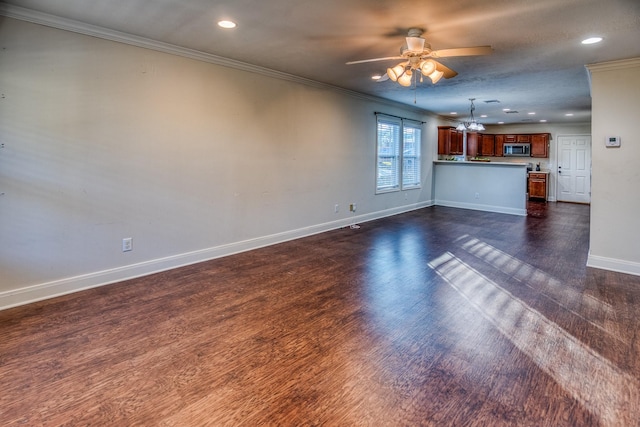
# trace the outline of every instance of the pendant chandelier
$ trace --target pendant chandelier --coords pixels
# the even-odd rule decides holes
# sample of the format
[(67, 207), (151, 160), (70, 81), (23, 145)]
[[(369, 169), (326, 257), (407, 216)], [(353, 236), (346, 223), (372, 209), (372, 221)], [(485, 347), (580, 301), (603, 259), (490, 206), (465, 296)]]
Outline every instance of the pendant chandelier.
[(469, 98), (470, 102), (471, 102), (469, 120), (461, 122), (456, 128), (457, 130), (462, 131), (474, 132), (481, 131), (485, 130), (485, 128), (482, 124), (477, 122), (474, 115), (475, 106), (473, 102), (476, 98)]

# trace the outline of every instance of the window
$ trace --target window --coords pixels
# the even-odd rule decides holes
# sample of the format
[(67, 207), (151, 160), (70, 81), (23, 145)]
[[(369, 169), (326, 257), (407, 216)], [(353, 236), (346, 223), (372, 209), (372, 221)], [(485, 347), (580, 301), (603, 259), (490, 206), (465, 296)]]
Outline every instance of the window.
[(402, 189), (419, 188), (421, 183), (421, 128), (416, 125), (410, 125), (404, 122), (403, 131), (403, 146)]
[(413, 124), (403, 120), (379, 116), (377, 120), (377, 154), (376, 177), (376, 193), (380, 193), (420, 187), (421, 177), (421, 126), (417, 123)]

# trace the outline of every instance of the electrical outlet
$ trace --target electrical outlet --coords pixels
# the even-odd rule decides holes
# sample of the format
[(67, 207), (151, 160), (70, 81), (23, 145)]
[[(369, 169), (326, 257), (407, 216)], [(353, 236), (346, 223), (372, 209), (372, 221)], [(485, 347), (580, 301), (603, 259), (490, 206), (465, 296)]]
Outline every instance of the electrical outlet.
[(334, 207), (334, 213), (338, 213), (339, 211), (339, 204), (335, 204)]
[(480, 195), (477, 191), (475, 194), (475, 199), (479, 199), (480, 197)]
[(132, 238), (130, 237), (128, 238), (123, 238), (122, 241), (122, 250), (123, 252), (132, 251)]
[(351, 203), (350, 206), (350, 210), (351, 212), (355, 212), (356, 210), (356, 203)]

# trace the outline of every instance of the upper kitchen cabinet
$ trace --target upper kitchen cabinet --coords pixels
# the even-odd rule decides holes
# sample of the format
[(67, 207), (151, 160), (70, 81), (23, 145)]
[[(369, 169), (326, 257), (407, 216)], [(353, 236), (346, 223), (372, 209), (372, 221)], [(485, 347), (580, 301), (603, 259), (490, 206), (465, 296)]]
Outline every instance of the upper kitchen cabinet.
[(479, 155), (480, 153), (479, 140), (480, 138), (478, 133), (468, 133), (467, 136), (467, 156), (471, 157), (475, 157)]
[(459, 155), (463, 154), (463, 131), (457, 131), (455, 127), (447, 126), (438, 126), (438, 154), (445, 155)]
[(550, 133), (540, 133), (538, 134), (530, 134), (531, 152), (531, 157), (546, 158), (548, 157)]
[(491, 134), (478, 134), (478, 142), (480, 149), (480, 154), (484, 156), (495, 156), (495, 135)]
[(505, 139), (505, 135), (503, 134), (496, 134), (495, 136), (494, 134), (495, 142), (495, 156), (503, 156), (504, 147)]

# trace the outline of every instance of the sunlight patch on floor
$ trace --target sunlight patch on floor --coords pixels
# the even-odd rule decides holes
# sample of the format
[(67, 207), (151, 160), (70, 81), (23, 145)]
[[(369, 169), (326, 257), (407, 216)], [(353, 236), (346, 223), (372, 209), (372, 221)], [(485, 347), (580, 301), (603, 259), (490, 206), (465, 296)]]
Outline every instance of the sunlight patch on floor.
[[(520, 350), (531, 358), (534, 363), (550, 376), (589, 411), (596, 416), (606, 425), (627, 425), (640, 419), (637, 406), (639, 385), (635, 378), (627, 374), (592, 350), (563, 329), (498, 285), (465, 263), (449, 251), (429, 263), (430, 267), (489, 321)], [(499, 259), (501, 254), (490, 254), (486, 247), (481, 249), (488, 259)]]
[(579, 300), (589, 311), (603, 313), (610, 316), (614, 315), (611, 305), (589, 295), (585, 295), (573, 288), (564, 284), (544, 271), (522, 261), (476, 238), (465, 235), (456, 240), (462, 249), (495, 268), (524, 284), (566, 310), (623, 343), (629, 345), (621, 336), (586, 318), (568, 306)]

